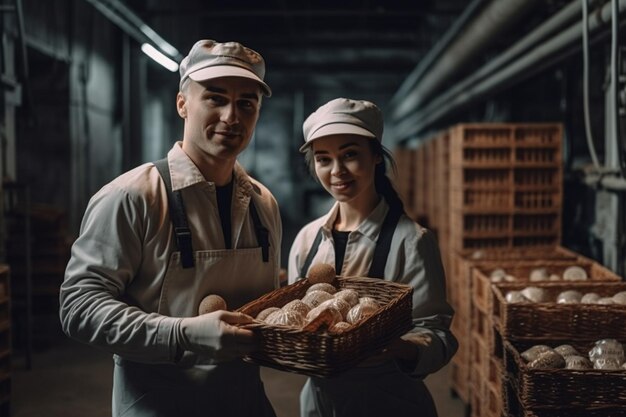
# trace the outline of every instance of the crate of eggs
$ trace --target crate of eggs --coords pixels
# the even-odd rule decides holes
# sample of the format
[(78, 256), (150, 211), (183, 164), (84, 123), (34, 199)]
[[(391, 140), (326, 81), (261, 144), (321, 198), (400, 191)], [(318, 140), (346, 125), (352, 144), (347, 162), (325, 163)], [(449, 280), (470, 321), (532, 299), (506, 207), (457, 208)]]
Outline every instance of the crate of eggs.
[(578, 255), (576, 259), (537, 259), (511, 260), (503, 259), (480, 263), (477, 267), (472, 270), (472, 293), (474, 302), (481, 311), (489, 314), (497, 306), (493, 299), (492, 284), (501, 283), (507, 283), (530, 282), (534, 283), (549, 282), (590, 282), (621, 282), (621, 277), (600, 264), (582, 256)]
[[(551, 341), (514, 343), (504, 342), (506, 370), (510, 385), (519, 401), (519, 405), (526, 413), (515, 413), (515, 415), (560, 416), (626, 416), (626, 369), (623, 340), (604, 338), (590, 341)], [(613, 329), (598, 330), (597, 334), (611, 334)]]
[(382, 351), (394, 339), (408, 332), (412, 327), (412, 287), (380, 279), (361, 277), (337, 277), (332, 266), (325, 264), (312, 265), (306, 278), (271, 292), (245, 305), (237, 310), (255, 318), (255, 323), (244, 325), (259, 334), (261, 349), (245, 358), (250, 362), (282, 370), (313, 376), (330, 377), (351, 368), (363, 360)]
[(503, 338), (515, 340), (560, 339), (591, 340), (595, 338), (599, 331), (610, 331), (615, 338), (626, 339), (626, 282), (565, 282), (502, 283), (493, 285), (495, 307), (493, 320)]

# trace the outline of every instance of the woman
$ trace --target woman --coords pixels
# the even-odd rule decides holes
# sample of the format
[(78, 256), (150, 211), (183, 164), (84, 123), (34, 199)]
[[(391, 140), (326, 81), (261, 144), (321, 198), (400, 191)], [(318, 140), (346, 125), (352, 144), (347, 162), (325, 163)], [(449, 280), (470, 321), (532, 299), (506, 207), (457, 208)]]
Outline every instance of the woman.
[(457, 341), (448, 329), (454, 312), (446, 300), (445, 277), (437, 244), (432, 234), (410, 219), (404, 212), (403, 205), (386, 174), (386, 161), (394, 164), (389, 152), (382, 147), (383, 119), (380, 110), (371, 102), (338, 98), (320, 107), (305, 120), (303, 128), (305, 143), (301, 148), (312, 173), (336, 201), (329, 213), (305, 226), (298, 234), (291, 249), (289, 259), (289, 280), (291, 284), (305, 275), (312, 264), (325, 263), (334, 264), (338, 275), (376, 277), (409, 285), (413, 287), (412, 311), (414, 328), (400, 339), (391, 344), (385, 352), (334, 378), (309, 378), (301, 393), (301, 416), (437, 416), (431, 395), (421, 380), (427, 375), (438, 370), (448, 362), (456, 351)]

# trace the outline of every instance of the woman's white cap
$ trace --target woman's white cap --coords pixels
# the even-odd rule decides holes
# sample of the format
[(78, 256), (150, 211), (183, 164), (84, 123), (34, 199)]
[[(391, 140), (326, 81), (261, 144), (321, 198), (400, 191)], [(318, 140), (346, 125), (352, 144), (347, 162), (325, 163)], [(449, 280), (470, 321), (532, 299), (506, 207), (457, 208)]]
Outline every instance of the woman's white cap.
[(368, 101), (362, 100), (355, 100), (344, 98), (337, 98), (321, 106), (306, 119), (303, 125), (303, 131), (305, 143), (299, 150), (304, 153), (314, 140), (330, 135), (341, 134), (352, 134), (376, 139), (380, 142), (382, 139), (384, 123), (382, 113), (376, 105)]

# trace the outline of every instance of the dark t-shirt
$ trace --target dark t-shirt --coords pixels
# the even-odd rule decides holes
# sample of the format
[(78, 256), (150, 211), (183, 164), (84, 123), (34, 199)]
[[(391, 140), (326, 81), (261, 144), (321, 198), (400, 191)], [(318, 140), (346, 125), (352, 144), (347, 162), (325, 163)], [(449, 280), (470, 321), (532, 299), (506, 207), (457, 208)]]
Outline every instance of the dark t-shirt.
[(220, 219), (221, 221), (225, 244), (226, 249), (232, 249), (231, 213), (233, 186), (233, 180), (225, 186), (216, 187), (216, 195)]
[(351, 231), (338, 231), (333, 229), (332, 234), (334, 242), (335, 256), (335, 268), (337, 275), (340, 275), (342, 268), (349, 235)]

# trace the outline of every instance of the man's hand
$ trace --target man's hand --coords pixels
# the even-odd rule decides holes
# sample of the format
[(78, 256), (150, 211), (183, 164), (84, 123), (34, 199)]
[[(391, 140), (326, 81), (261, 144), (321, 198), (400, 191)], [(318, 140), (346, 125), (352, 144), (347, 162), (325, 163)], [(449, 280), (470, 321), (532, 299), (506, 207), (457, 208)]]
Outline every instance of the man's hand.
[(225, 361), (239, 358), (248, 353), (254, 351), (257, 346), (253, 332), (233, 325), (252, 323), (253, 319), (245, 314), (220, 310), (195, 317), (185, 318), (181, 321), (178, 336), (178, 341), (180, 348), (205, 356), (209, 356), (218, 361)]

